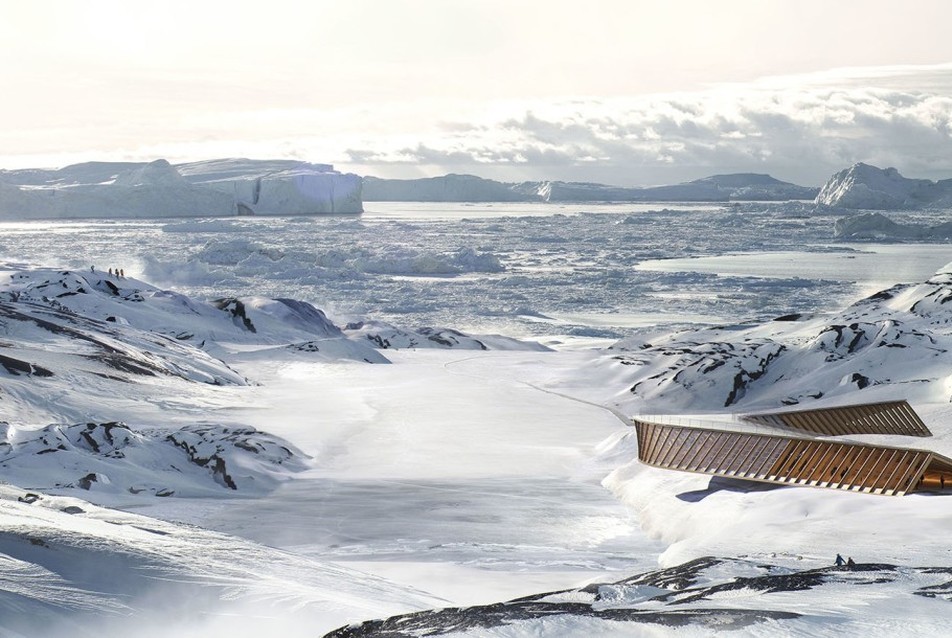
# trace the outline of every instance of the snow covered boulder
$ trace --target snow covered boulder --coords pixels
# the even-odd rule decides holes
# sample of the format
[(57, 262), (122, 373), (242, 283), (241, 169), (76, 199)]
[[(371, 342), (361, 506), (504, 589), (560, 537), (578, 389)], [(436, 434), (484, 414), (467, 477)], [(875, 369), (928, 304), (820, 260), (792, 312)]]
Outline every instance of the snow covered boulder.
[(286, 298), (272, 299), (260, 297), (244, 297), (240, 298), (225, 298), (214, 301), (214, 306), (231, 315), (236, 326), (253, 333), (273, 334), (292, 331), (297, 334), (311, 335), (321, 337), (339, 337), (343, 336), (339, 328), (329, 320), (321, 310), (306, 302)]

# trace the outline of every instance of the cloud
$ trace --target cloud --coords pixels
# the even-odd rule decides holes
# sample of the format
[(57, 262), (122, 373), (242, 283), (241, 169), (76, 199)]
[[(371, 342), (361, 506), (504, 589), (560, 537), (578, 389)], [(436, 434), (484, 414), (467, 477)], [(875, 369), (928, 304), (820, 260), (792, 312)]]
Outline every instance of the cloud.
[(700, 91), (623, 97), (581, 97), (492, 100), (429, 97), (412, 93), (398, 101), (370, 101), (354, 106), (329, 108), (287, 100), (292, 106), (261, 105), (244, 93), (231, 105), (227, 86), (209, 89), (216, 97), (208, 108), (199, 108), (191, 101), (166, 113), (160, 122), (146, 108), (102, 109), (82, 127), (71, 127), (59, 105), (39, 125), (11, 127), (0, 135), (0, 166), (58, 165), (95, 159), (150, 160), (162, 156), (174, 162), (230, 156), (282, 157), (332, 163), (345, 170), (386, 177), (407, 177), (466, 172), (508, 181), (552, 179), (597, 181), (621, 185), (677, 182), (724, 172), (760, 172), (803, 184), (821, 184), (833, 173), (858, 161), (897, 168), (910, 177), (952, 178), (948, 149), (952, 140), (952, 64), (839, 69), (805, 75), (772, 77), (741, 84), (718, 84)]
[[(512, 168), (541, 177), (571, 179), (573, 169), (597, 170), (617, 183), (638, 183), (640, 170), (652, 174), (665, 167), (671, 176), (687, 179), (725, 169), (770, 172), (805, 183), (820, 183), (835, 171), (858, 161), (891, 166), (915, 176), (950, 176), (949, 145), (952, 140), (952, 65), (841, 70), (823, 74), (774, 79), (746, 85), (720, 86), (701, 92), (622, 99), (581, 99), (529, 104), (508, 104), (508, 110), (495, 108), (493, 117), (470, 123), (448, 122), (410, 146), (349, 148), (348, 162), (379, 168), (403, 164), (422, 164), (454, 170), (466, 166), (487, 173)], [(925, 89), (915, 89), (919, 76)]]

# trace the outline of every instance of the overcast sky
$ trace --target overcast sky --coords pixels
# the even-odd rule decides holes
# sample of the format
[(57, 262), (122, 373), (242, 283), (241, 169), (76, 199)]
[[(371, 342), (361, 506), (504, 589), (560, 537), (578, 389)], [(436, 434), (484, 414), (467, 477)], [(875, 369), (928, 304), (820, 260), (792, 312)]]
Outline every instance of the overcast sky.
[(941, 0), (657, 0), (481, 0), (189, 1), (0, 0), (0, 119), (0, 167), (57, 166), (84, 160), (189, 160), (228, 156), (305, 159), (365, 174), (400, 177), (466, 172), (512, 181), (543, 178), (599, 181), (623, 185), (682, 181), (720, 172), (756, 171), (807, 184), (821, 183), (833, 172), (856, 161), (895, 166), (909, 176), (952, 177), (952, 2)]

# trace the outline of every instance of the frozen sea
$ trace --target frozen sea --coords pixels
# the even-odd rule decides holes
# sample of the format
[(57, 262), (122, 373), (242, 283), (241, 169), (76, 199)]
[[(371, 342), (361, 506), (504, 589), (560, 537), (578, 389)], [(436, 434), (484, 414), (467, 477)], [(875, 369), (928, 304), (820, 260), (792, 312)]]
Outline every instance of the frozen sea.
[[(814, 215), (803, 203), (714, 205), (680, 204), (452, 204), (372, 202), (362, 216), (326, 217), (35, 222), (0, 224), (0, 258), (9, 262), (78, 269), (120, 267), (128, 274), (194, 296), (217, 297), (253, 294), (309, 300), (340, 322), (369, 316), (409, 327), (437, 326), (550, 340), (571, 337), (614, 339), (656, 324), (705, 324), (763, 320), (788, 313), (831, 310), (892, 283), (920, 280), (952, 260), (952, 246), (945, 244), (843, 244), (833, 237), (834, 215)], [(889, 213), (896, 221), (918, 220), (928, 213)]]

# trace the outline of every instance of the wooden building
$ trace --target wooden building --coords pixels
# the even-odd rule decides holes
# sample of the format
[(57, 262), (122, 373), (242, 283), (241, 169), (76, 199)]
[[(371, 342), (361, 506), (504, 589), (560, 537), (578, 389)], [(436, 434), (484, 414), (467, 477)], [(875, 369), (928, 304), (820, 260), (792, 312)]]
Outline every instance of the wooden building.
[[(841, 440), (781, 434), (745, 428), (741, 431), (659, 423), (634, 418), (639, 448), (639, 459), (645, 464), (660, 468), (773, 483), (827, 488), (886, 495), (903, 495), (917, 490), (952, 489), (952, 460), (928, 450)], [(932, 436), (906, 401), (804, 411), (749, 415), (741, 418), (766, 430), (792, 430), (813, 434), (887, 434), (895, 436)]]

